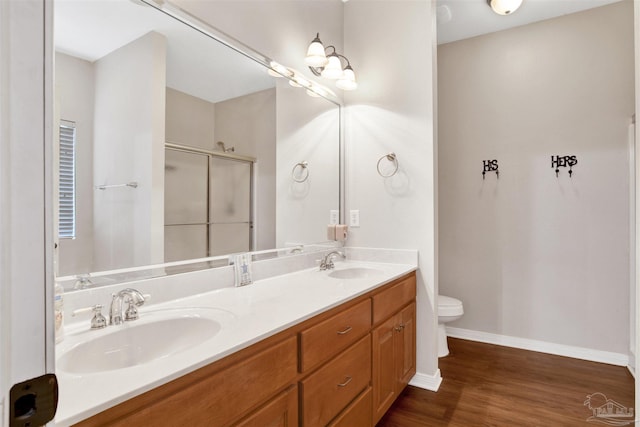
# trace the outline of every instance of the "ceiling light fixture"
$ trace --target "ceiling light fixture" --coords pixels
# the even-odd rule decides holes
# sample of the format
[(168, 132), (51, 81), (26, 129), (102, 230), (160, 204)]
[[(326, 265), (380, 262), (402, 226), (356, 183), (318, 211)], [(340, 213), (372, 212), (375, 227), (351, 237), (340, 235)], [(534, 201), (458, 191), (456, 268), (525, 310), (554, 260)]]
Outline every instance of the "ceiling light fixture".
[(518, 9), (521, 5), (523, 0), (487, 0), (487, 4), (491, 7), (494, 12), (500, 15), (508, 15), (512, 13)]
[[(336, 80), (336, 86), (343, 90), (355, 90), (357, 87), (357, 83), (353, 69), (349, 61), (345, 56), (338, 53), (333, 45), (328, 46), (325, 48), (319, 37), (319, 32), (312, 41), (307, 50), (305, 61), (314, 75), (330, 79)], [(343, 67), (342, 60), (346, 61), (346, 65)], [(331, 51), (328, 55), (326, 51)]]

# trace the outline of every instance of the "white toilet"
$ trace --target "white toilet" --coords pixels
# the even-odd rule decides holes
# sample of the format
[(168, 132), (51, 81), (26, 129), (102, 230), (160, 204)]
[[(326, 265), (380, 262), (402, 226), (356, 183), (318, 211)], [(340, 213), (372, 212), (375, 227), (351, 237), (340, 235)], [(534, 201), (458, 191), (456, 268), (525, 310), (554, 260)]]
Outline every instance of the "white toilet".
[(462, 301), (448, 296), (438, 295), (438, 357), (443, 357), (449, 354), (445, 324), (446, 323), (459, 319), (464, 313)]

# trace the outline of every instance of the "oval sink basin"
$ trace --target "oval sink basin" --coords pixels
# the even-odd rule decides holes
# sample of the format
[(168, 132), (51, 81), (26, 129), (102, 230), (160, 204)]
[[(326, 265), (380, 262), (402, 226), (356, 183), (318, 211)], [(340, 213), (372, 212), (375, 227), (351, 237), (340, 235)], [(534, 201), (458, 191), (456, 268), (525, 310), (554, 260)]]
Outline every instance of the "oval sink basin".
[(382, 271), (377, 269), (364, 267), (351, 267), (332, 271), (328, 276), (333, 278), (340, 279), (351, 279), (366, 278), (374, 276), (383, 273)]
[[(216, 335), (221, 330), (221, 323), (211, 318), (189, 315), (155, 319), (146, 323), (141, 320), (137, 320), (123, 325), (110, 326), (100, 331), (88, 331), (85, 335), (87, 340), (78, 344), (70, 349), (57, 360), (57, 368), (70, 373), (95, 373), (131, 367), (176, 354), (196, 346)], [(92, 337), (91, 334), (100, 334)]]

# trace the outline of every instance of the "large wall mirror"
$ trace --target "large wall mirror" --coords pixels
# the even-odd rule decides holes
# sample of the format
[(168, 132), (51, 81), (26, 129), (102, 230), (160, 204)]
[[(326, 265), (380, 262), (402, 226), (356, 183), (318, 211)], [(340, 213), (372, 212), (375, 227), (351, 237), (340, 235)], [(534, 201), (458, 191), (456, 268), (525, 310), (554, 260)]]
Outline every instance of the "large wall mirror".
[(201, 24), (165, 3), (162, 10), (138, 0), (101, 0), (83, 1), (55, 0), (55, 116), (59, 137), (56, 195), (60, 199), (56, 222), (59, 228), (56, 273), (68, 290), (79, 287), (75, 277), (90, 274), (95, 285), (104, 272), (246, 252), (305, 245), (324, 241), (331, 210), (340, 210), (340, 105), (333, 99), (309, 95), (308, 91), (268, 74), (268, 59), (218, 40)]

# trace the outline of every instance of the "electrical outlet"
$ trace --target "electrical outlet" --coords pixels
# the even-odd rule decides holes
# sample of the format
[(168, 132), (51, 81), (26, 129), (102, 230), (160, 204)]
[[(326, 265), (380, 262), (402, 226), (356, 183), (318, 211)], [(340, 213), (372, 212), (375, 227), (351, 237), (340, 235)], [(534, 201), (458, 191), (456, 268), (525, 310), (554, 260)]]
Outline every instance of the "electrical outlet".
[(338, 224), (339, 222), (339, 211), (337, 210), (330, 210), (329, 223), (329, 224), (334, 225)]
[(352, 227), (359, 227), (360, 223), (359, 210), (351, 210), (350, 213), (350, 221), (349, 226)]

